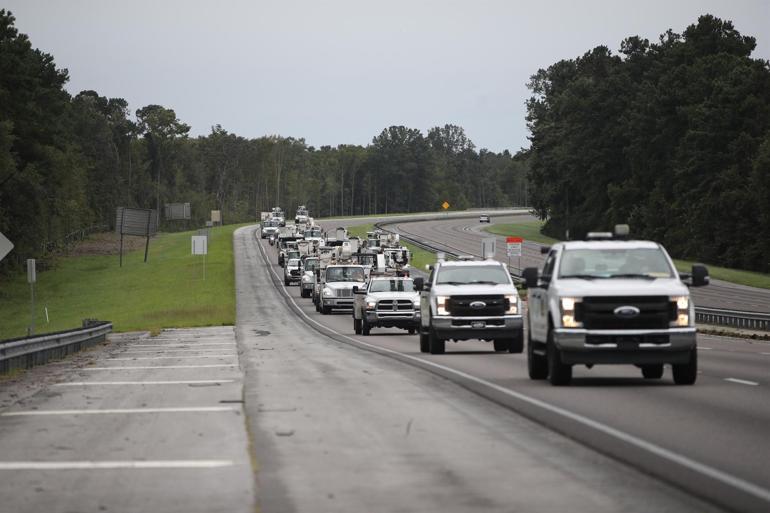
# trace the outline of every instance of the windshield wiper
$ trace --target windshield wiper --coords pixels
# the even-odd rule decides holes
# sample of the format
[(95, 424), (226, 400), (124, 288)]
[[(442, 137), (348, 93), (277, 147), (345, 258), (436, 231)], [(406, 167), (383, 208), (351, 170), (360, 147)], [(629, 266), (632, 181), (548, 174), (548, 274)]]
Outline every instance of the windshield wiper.
[(588, 274), (571, 274), (569, 275), (561, 275), (560, 278), (563, 279), (569, 279), (573, 278), (580, 279), (585, 279), (589, 280), (592, 279), (604, 279), (608, 277), (604, 276)]
[(657, 278), (648, 274), (634, 273), (626, 273), (624, 274), (615, 274), (610, 276), (610, 278), (639, 278), (653, 280)]
[(492, 281), (478, 280), (479, 281), (475, 281), (467, 282), (467, 284), (482, 284), (493, 285), (497, 285), (500, 283)]
[(437, 285), (441, 285), (446, 284), (457, 286), (458, 285), (463, 285), (467, 284), (467, 282), (447, 281), (445, 282), (437, 282)]

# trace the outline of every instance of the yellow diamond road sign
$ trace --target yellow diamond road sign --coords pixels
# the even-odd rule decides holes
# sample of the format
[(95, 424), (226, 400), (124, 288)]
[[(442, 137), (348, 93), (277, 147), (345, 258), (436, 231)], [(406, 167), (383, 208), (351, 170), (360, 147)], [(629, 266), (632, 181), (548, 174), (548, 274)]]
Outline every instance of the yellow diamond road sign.
[(445, 201), (442, 205), (442, 208), (445, 210), (449, 208), (450, 206), (450, 204), (449, 203)]

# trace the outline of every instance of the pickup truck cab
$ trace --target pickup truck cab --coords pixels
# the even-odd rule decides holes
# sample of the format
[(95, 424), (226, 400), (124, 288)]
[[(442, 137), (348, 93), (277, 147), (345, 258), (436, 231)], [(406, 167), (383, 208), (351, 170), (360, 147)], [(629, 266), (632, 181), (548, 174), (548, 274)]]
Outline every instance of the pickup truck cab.
[(687, 286), (705, 286), (709, 281), (707, 267), (695, 264), (689, 274), (678, 273), (670, 257), (660, 244), (649, 241), (625, 240), (628, 230), (627, 225), (619, 225), (614, 233), (589, 234), (586, 241), (561, 242), (543, 250), (548, 254), (541, 273), (535, 268), (525, 269), (523, 274), (528, 288), (528, 334), (527, 353), (530, 379), (548, 379), (554, 385), (568, 385), (572, 379), (572, 365), (583, 364), (590, 368), (595, 364), (632, 364), (640, 367), (644, 378), (657, 379), (662, 377), (665, 363), (672, 365), (674, 382), (678, 384), (693, 384), (697, 376), (697, 352), (694, 306)]
[(302, 266), (300, 258), (289, 258), (286, 262), (284, 269), (284, 283), (286, 287), (296, 282), (300, 282), (301, 278), (302, 270)]
[(419, 325), (420, 314), (419, 307), (419, 294), (414, 287), (414, 282), (410, 278), (390, 276), (373, 276), (365, 287), (359, 288), (354, 286), (354, 295), (353, 323), (355, 333), (368, 336), (372, 327), (395, 327), (407, 330), (410, 334), (414, 334)]
[(319, 266), (319, 257), (308, 257), (304, 259), (303, 266), (303, 270), (300, 281), (300, 293), (301, 297), (306, 298), (312, 295), (315, 271)]
[(365, 281), (365, 271), (363, 266), (357, 265), (336, 264), (327, 266), (320, 274), (321, 281), (320, 284), (319, 311), (325, 315), (332, 313), (332, 310), (352, 310), (354, 302), (353, 287), (356, 286), (360, 287), (364, 285)]
[(420, 328), (420, 350), (434, 354), (444, 354), (446, 340), (458, 340), (477, 339), (493, 342), (495, 351), (507, 351), (520, 354), (523, 350), (523, 323), (520, 297), (508, 271), (502, 263), (494, 260), (472, 261), (439, 261), (432, 268), (429, 279), (415, 278), (415, 285), (420, 294), (421, 323)]

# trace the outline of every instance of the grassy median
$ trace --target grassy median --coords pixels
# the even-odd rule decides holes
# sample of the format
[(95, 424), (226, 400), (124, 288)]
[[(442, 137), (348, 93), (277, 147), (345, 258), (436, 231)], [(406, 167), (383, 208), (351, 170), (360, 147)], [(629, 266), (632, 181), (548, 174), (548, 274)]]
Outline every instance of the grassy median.
[[(484, 228), (490, 233), (505, 236), (518, 236), (528, 240), (545, 244), (552, 244), (558, 241), (540, 233), (543, 222), (539, 221), (525, 221), (527, 222), (495, 225)], [(762, 288), (770, 289), (770, 275), (761, 273), (727, 268), (712, 265), (708, 265), (711, 278), (738, 284)], [(674, 263), (680, 272), (689, 272), (694, 262), (674, 259)]]
[[(203, 257), (191, 255), (191, 236), (197, 232), (184, 232), (159, 235), (151, 240), (148, 263), (143, 263), (144, 249), (137, 249), (124, 255), (123, 268), (119, 267), (118, 255), (93, 255), (57, 258), (52, 269), (38, 273), (36, 287), (36, 305), (35, 314), (36, 334), (79, 327), (84, 317), (113, 321), (115, 331), (149, 330), (157, 333), (161, 328), (225, 325), (232, 325), (235, 321), (234, 271), (232, 233), (239, 225), (211, 228), (206, 267), (206, 280), (203, 279)], [(30, 317), (30, 293), (25, 274), (0, 281), (0, 339), (26, 335)]]

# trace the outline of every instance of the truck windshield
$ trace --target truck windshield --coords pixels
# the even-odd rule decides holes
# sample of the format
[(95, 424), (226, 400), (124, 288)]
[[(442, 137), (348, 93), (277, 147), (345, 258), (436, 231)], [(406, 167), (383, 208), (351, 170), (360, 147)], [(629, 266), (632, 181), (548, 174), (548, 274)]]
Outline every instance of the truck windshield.
[(305, 230), (304, 235), (305, 238), (320, 238), (321, 236), (321, 231), (319, 230)]
[(304, 265), (304, 269), (307, 271), (314, 271), (318, 266), (318, 259), (306, 259)]
[(502, 284), (511, 284), (508, 273), (501, 267), (497, 265), (477, 266), (447, 267), (440, 268), (437, 276), (436, 283), (441, 284), (461, 285), (470, 284), (489, 284), (493, 285)]
[(582, 278), (586, 279), (601, 278), (644, 278), (648, 279), (673, 277), (673, 271), (663, 251), (658, 248), (614, 248), (610, 249), (579, 249), (565, 250), (560, 265), (560, 278)]
[(370, 288), (370, 292), (414, 292), (414, 287), (413, 280), (409, 279), (394, 279), (390, 280), (373, 280)]
[(359, 267), (331, 267), (326, 270), (326, 282), (361, 282), (365, 281), (365, 276), (363, 268)]

